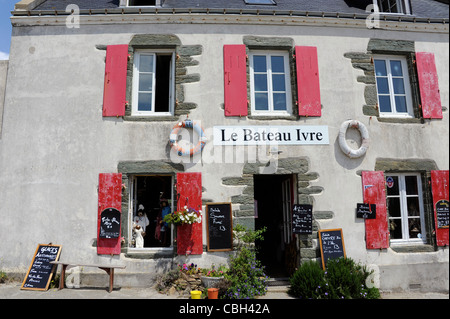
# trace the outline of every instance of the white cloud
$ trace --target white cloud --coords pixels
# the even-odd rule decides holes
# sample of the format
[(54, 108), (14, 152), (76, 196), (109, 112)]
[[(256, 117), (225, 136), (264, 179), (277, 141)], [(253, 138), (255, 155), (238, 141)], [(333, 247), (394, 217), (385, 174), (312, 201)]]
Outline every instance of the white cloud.
[(9, 54), (4, 52), (1, 52), (0, 50), (0, 60), (8, 60), (9, 58)]

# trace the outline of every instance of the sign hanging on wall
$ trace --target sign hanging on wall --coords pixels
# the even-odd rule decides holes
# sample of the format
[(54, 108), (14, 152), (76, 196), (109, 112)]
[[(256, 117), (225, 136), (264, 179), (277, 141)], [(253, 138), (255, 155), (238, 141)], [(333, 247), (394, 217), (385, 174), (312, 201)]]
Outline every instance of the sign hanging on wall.
[(342, 257), (346, 257), (346, 255), (343, 237), (342, 229), (330, 229), (326, 230), (319, 230), (319, 239), (321, 255), (323, 269), (327, 268), (326, 267), (327, 259), (333, 259)]
[(214, 145), (271, 145), (328, 145), (329, 141), (328, 126), (214, 126)]
[(372, 219), (376, 219), (376, 204), (358, 203), (357, 202), (356, 216), (357, 218)]
[(438, 227), (439, 228), (449, 228), (449, 211), (450, 205), (448, 200), (443, 199), (436, 202), (435, 206), (436, 212), (436, 216)]
[(231, 203), (210, 203), (206, 205), (207, 219), (208, 250), (209, 251), (228, 251), (232, 250), (232, 212)]
[(120, 238), (120, 230), (121, 212), (114, 208), (107, 208), (101, 212), (100, 227), (100, 231), (99, 238)]
[(296, 234), (312, 234), (312, 205), (305, 205), (293, 204), (292, 222), (293, 226), (292, 231)]

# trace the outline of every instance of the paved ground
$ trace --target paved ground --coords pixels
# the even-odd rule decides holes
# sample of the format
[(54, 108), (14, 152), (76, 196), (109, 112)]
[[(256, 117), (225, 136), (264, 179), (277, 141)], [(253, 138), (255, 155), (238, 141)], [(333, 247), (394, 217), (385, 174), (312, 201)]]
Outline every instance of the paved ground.
[[(186, 297), (169, 296), (158, 293), (154, 288), (116, 288), (109, 294), (106, 288), (94, 288), (88, 287), (76, 289), (72, 289), (66, 288), (62, 290), (54, 289), (50, 289), (46, 291), (40, 291), (20, 290), (21, 284), (13, 281), (12, 283), (0, 284), (0, 299), (175, 299), (186, 299)], [(382, 299), (449, 299), (449, 293), (431, 293), (409, 292), (401, 293), (382, 293)], [(295, 299), (287, 294), (287, 287), (270, 287), (267, 295), (258, 299)]]

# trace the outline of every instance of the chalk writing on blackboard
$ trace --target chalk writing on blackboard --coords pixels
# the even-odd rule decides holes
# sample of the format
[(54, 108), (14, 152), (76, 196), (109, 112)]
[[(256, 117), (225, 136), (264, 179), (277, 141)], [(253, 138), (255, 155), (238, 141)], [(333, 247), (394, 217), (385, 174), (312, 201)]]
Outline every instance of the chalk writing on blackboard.
[(326, 230), (319, 230), (319, 239), (320, 247), (322, 262), (323, 269), (327, 268), (326, 267), (327, 260), (333, 258), (333, 259), (342, 257), (346, 257), (344, 242), (343, 238), (342, 229), (330, 229)]
[(372, 219), (376, 219), (376, 204), (358, 203), (357, 204), (356, 216), (357, 218)]
[(114, 208), (107, 208), (101, 212), (100, 231), (99, 238), (116, 238), (120, 237), (120, 228), (121, 212)]
[(22, 284), (21, 289), (36, 290), (47, 290), (52, 276), (55, 265), (50, 264), (51, 260), (52, 261), (58, 260), (61, 249), (61, 246), (48, 244), (48, 245), (39, 244), (36, 250), (27, 273)]
[(440, 200), (438, 201), (437, 201), (435, 206), (436, 212), (436, 216), (438, 227), (439, 228), (449, 228), (449, 210), (450, 206), (448, 200)]
[(292, 229), (293, 233), (300, 234), (312, 234), (312, 205), (307, 205), (293, 204), (292, 221)]
[(232, 214), (231, 203), (213, 203), (206, 205), (207, 217), (208, 251), (227, 251), (232, 250)]

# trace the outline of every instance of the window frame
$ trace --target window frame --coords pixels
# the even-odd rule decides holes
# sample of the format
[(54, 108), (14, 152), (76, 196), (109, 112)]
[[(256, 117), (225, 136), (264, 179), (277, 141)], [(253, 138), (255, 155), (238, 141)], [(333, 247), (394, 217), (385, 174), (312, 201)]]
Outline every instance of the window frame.
[[(380, 117), (401, 118), (415, 118), (413, 104), (411, 82), (409, 74), (409, 70), (406, 56), (396, 55), (373, 55), (374, 67), (374, 72), (376, 89), (377, 97), (377, 102), (379, 114)], [(394, 86), (393, 81), (393, 76), (391, 71), (391, 67), (390, 62), (393, 60), (399, 60), (401, 64), (403, 76), (402, 76), (405, 93), (406, 105), (407, 112), (398, 112), (396, 107), (395, 98)], [(385, 61), (386, 67), (387, 76), (391, 108), (391, 112), (382, 112), (380, 105), (380, 95), (384, 96), (388, 94), (380, 94), (379, 91), (378, 78), (375, 66), (375, 60), (381, 60)], [(398, 76), (394, 76), (395, 78), (399, 78)]]
[(412, 7), (410, 1), (411, 0), (395, 0), (397, 7), (401, 7), (401, 12), (394, 12), (384, 11), (380, 10), (382, 9), (380, 0), (373, 0), (374, 6), (376, 6), (376, 7), (380, 13), (386, 14), (399, 15), (412, 15)]
[[(399, 195), (388, 195), (386, 191), (386, 201), (388, 209), (388, 226), (390, 232), (390, 221), (394, 219), (401, 219), (402, 235), (402, 239), (396, 239), (390, 238), (390, 242), (392, 246), (399, 245), (424, 245), (427, 243), (426, 222), (424, 204), (424, 196), (422, 186), (422, 177), (420, 173), (413, 172), (397, 173), (393, 173), (385, 173), (385, 181), (390, 176), (394, 176), (398, 177), (398, 184)], [(407, 205), (408, 205), (407, 199), (418, 197), (419, 209), (419, 215), (421, 230), (420, 228), (421, 238), (409, 238), (408, 220), (409, 220)], [(399, 198), (400, 210), (400, 217), (392, 217), (389, 211), (388, 198)], [(406, 184), (405, 180), (406, 176), (412, 176), (416, 177), (417, 185), (417, 195), (413, 194), (406, 194)]]
[[(291, 70), (289, 52), (281, 50), (251, 50), (249, 53), (249, 62), (250, 84), (250, 92), (251, 114), (261, 116), (282, 116), (288, 117), (293, 115), (291, 79)], [(266, 56), (267, 75), (268, 103), (268, 110), (256, 110), (255, 105), (255, 76), (253, 56)], [(286, 110), (274, 110), (274, 108), (272, 79), (271, 56), (282, 56), (284, 60), (284, 72), (286, 103)]]
[[(155, 117), (162, 116), (174, 116), (175, 92), (175, 50), (153, 49), (152, 50), (146, 49), (141, 49), (134, 52), (133, 70), (132, 91), (132, 99), (131, 116), (151, 116)], [(155, 89), (157, 81), (156, 66), (156, 59), (157, 55), (166, 55), (171, 56), (169, 80), (169, 99), (168, 103), (169, 109), (167, 112), (155, 112)], [(141, 111), (138, 109), (139, 101), (139, 80), (141, 72), (139, 71), (140, 65), (140, 57), (143, 55), (152, 55), (154, 60), (152, 75), (153, 73), (152, 84), (152, 103), (150, 111)]]

